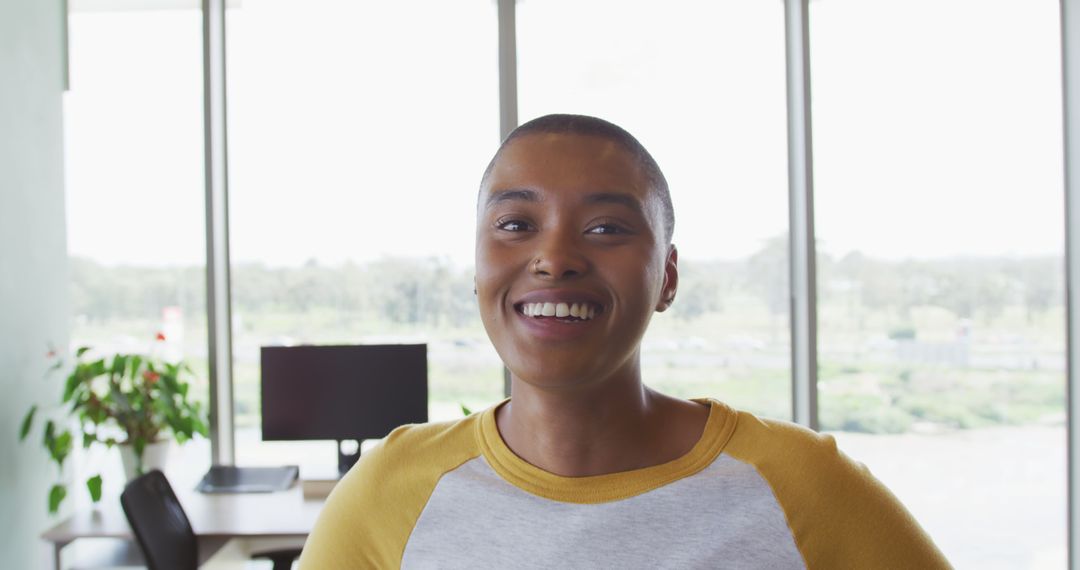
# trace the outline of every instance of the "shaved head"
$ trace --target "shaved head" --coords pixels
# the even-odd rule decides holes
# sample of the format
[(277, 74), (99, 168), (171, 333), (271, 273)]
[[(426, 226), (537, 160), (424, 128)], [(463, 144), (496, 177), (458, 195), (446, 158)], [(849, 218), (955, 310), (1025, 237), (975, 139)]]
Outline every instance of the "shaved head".
[(504, 149), (515, 139), (531, 134), (565, 134), (598, 137), (613, 141), (618, 144), (633, 156), (649, 184), (660, 200), (664, 225), (664, 235), (667, 243), (671, 243), (674, 227), (674, 213), (667, 182), (659, 166), (651, 155), (639, 141), (626, 130), (610, 122), (592, 116), (565, 114), (552, 114), (536, 118), (515, 128), (503, 141), (485, 170), (481, 183), (483, 187)]

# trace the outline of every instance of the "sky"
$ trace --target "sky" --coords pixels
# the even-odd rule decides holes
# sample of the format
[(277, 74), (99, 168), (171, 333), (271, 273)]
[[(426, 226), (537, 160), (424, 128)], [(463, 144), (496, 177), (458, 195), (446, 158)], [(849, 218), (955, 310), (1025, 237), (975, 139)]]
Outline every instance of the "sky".
[[(499, 140), (495, 3), (489, 0), (361, 3), (343, 0), (306, 1), (304, 11), (285, 0), (245, 0), (228, 13), (231, 258), (275, 266), (369, 260), (389, 256), (445, 258), (465, 267), (472, 264), (476, 185)], [(888, 259), (984, 255), (1061, 255), (1064, 236), (1059, 15), (1056, 1), (819, 0), (810, 4), (817, 238), (823, 250), (837, 256), (853, 250)], [(551, 112), (595, 113), (633, 132), (657, 158), (671, 185), (677, 220), (674, 240), (684, 261), (747, 257), (787, 227), (786, 116), (782, 2), (753, 0), (664, 2), (523, 0), (518, 7), (519, 120)], [(202, 165), (201, 22), (195, 10), (75, 12), (70, 20), (72, 89), (65, 96), (69, 252), (110, 264), (160, 265), (201, 264), (205, 256)]]

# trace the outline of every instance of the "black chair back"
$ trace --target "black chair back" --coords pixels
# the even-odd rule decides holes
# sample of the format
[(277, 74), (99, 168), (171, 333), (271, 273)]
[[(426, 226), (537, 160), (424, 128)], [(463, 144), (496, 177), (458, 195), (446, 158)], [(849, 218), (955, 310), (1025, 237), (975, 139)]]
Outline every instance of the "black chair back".
[(126, 517), (145, 556), (149, 570), (196, 570), (198, 566), (198, 549), (195, 535), (188, 519), (169, 482), (161, 471), (153, 470), (129, 482), (121, 495), (121, 504)]

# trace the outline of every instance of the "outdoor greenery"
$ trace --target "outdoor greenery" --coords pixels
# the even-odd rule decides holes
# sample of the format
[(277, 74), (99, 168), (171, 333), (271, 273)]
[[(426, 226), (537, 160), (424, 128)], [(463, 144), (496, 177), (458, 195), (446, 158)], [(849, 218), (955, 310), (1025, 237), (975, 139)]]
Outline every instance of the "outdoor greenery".
[[(1059, 257), (1018, 258), (996, 257), (893, 261), (874, 259), (856, 252), (837, 258), (821, 253), (818, 258), (820, 418), (824, 429), (881, 433), (1064, 421), (1064, 320), (1063, 263)], [(232, 273), (235, 352), (234, 374), (239, 426), (255, 423), (258, 410), (258, 347), (266, 344), (422, 341), (429, 343), (432, 408), (459, 415), (461, 403), (474, 410), (502, 398), (502, 368), (481, 327), (472, 291), (472, 270), (436, 258), (384, 260), (328, 266), (312, 261), (298, 268), (237, 263)], [(670, 312), (656, 316), (642, 347), (645, 382), (661, 390), (685, 397), (713, 396), (753, 412), (780, 418), (791, 417), (786, 237), (778, 235), (747, 259), (724, 261), (682, 261), (679, 294)], [(158, 326), (162, 307), (183, 306), (188, 336), (184, 353), (197, 370), (205, 370), (204, 272), (200, 267), (106, 267), (82, 258), (72, 261), (72, 291), (77, 339), (112, 338)]]

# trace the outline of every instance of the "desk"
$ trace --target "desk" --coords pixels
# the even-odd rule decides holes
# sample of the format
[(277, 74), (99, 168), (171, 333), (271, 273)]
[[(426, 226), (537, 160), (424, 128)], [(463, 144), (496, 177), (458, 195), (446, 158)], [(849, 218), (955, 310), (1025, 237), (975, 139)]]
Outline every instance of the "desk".
[[(326, 499), (304, 499), (299, 481), (286, 491), (273, 493), (228, 494), (201, 494), (186, 482), (172, 485), (190, 521), (199, 542), (200, 557), (203, 561), (233, 538), (271, 538), (294, 539), (302, 543), (313, 527)], [(101, 537), (134, 540), (118, 497), (104, 498), (95, 509), (76, 513), (43, 533), (42, 538), (52, 544), (54, 569), (61, 570), (61, 553), (64, 547), (80, 538)]]

